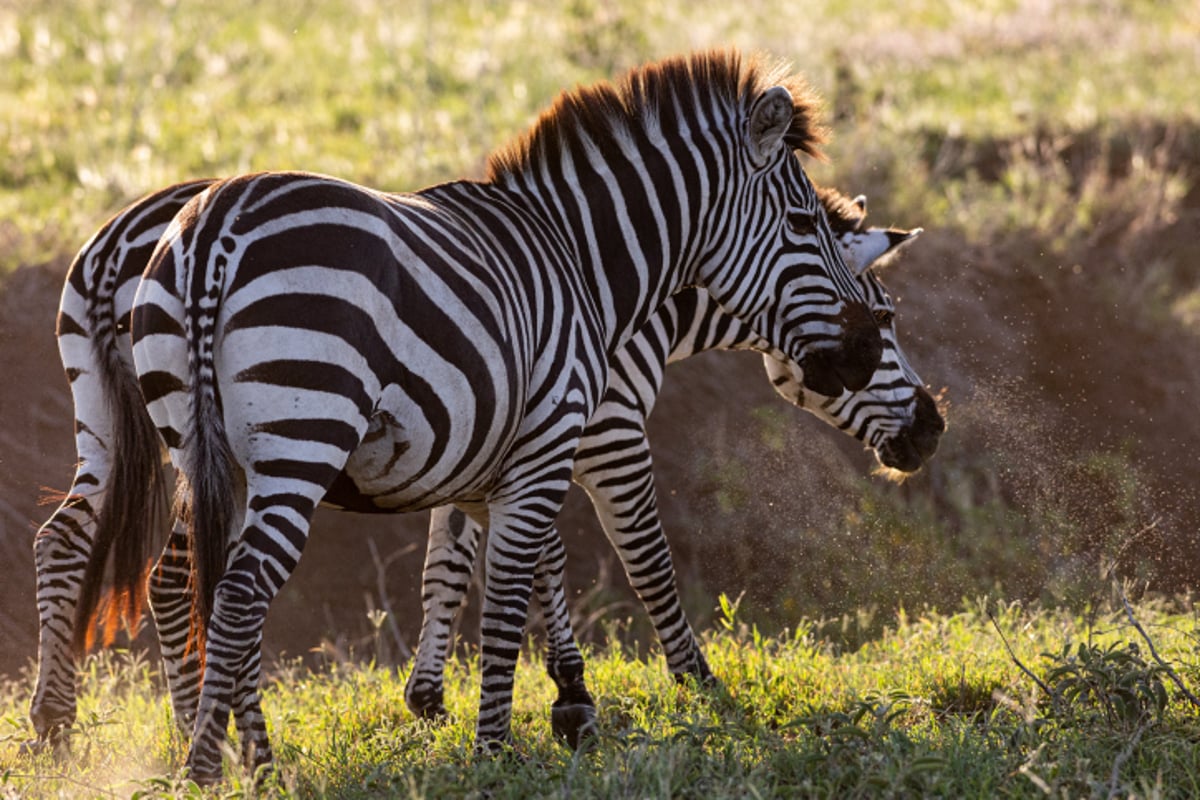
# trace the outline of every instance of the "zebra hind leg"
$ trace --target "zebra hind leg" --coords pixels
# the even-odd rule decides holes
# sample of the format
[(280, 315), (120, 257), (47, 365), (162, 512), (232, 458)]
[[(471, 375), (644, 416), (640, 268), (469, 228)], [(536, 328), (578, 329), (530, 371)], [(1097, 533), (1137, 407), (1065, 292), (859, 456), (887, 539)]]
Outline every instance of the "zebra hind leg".
[(216, 783), (221, 777), (223, 747), (230, 714), (234, 713), (242, 743), (242, 757), (246, 767), (259, 770), (259, 778), (271, 774), (272, 754), (262, 712), (258, 685), (263, 627), (270, 604), (296, 567), (307, 537), (311, 517), (325, 488), (317, 484), (297, 481), (293, 492), (263, 496), (250, 489), (242, 508), (247, 509), (238, 542), (229, 556), (229, 566), (217, 583), (205, 642), (203, 679), (188, 764), (192, 778), (202, 784)]
[(258, 645), (253, 648), (240, 674), (234, 691), (231, 705), (239, 735), (243, 769), (255, 776), (256, 785), (260, 786), (274, 775), (274, 758), (267, 733), (265, 717), (261, 707), (260, 679), (261, 671), (261, 638)]
[[(177, 518), (170, 537), (151, 575), (148, 594), (159, 639), (176, 724), (185, 735), (190, 735), (194, 726), (201, 689), (201, 662), (198, 650), (189, 646), (191, 596), (189, 585), (190, 565), (186, 529), (182, 521)], [(238, 679), (231, 704), (240, 739), (244, 766), (250, 772), (273, 762), (258, 689), (261, 667), (260, 654), (256, 649), (251, 654)], [(186, 502), (186, 487), (180, 479), (179, 501)]]
[(444, 701), (444, 670), (450, 647), (454, 619), (462, 608), (469, 587), (482, 529), (463, 512), (451, 505), (433, 509), (431, 516), (429, 538), (422, 578), (423, 619), (412, 669), (405, 687), (406, 704), (415, 716), (425, 719), (438, 719), (446, 716)]
[(170, 536), (159, 559), (150, 575), (148, 595), (159, 643), (176, 725), (186, 735), (190, 735), (194, 724), (200, 691), (200, 653), (194, 648), (189, 648), (191, 595), (189, 587), (190, 562), (186, 531), (181, 521), (176, 519)]
[(566, 554), (558, 531), (553, 531), (544, 549), (535, 573), (534, 590), (542, 607), (547, 629), (547, 645), (546, 668), (558, 691), (558, 696), (551, 709), (551, 721), (553, 734), (576, 750), (592, 741), (596, 733), (596, 706), (584, 679), (584, 661), (575, 639), (563, 582)]
[(68, 497), (39, 531), (34, 542), (34, 552), (37, 569), (37, 602), (39, 614), (39, 635), (37, 677), (29, 713), (37, 738), (22, 745), (21, 753), (35, 755), (49, 750), (60, 756), (65, 755), (68, 747), (67, 735), (76, 718), (76, 684), (75, 659), (71, 649), (76, 603), (96, 522), (95, 509), (100, 501), (94, 487), (91, 495), (82, 493), (81, 488), (95, 482), (90, 478), (82, 483), (78, 474)]

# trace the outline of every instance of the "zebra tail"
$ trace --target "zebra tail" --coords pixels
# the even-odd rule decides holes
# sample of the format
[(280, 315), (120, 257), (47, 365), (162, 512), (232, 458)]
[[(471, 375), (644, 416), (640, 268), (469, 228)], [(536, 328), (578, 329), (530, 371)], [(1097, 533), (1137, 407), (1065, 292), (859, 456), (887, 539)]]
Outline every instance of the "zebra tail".
[[(94, 646), (96, 622), (102, 622), (104, 645), (109, 645), (122, 623), (133, 636), (139, 627), (146, 596), (154, 536), (165, 529), (166, 488), (160, 439), (141, 395), (134, 368), (120, 353), (113, 287), (120, 263), (111, 258), (92, 285), (88, 300), (88, 312), (94, 361), (112, 422), (111, 467), (108, 474), (91, 554), (88, 558), (76, 606), (72, 642), (76, 657)], [(112, 580), (109, 589), (101, 594), (108, 562), (112, 561)]]
[[(226, 432), (215, 368), (214, 339), (224, 280), (224, 257), (217, 256), (210, 276), (201, 266), (190, 277), (192, 284), (191, 298), (186, 313), (188, 319), (187, 332), (191, 393), (191, 433), (186, 449), (188, 462), (186, 472), (191, 491), (190, 513), (188, 520), (191, 566), (192, 606), (188, 650), (194, 647), (203, 655), (208, 625), (214, 606), (215, 589), (226, 570), (228, 539), (234, 521), (235, 495), (235, 461)], [(199, 303), (197, 298), (206, 298), (209, 302)]]

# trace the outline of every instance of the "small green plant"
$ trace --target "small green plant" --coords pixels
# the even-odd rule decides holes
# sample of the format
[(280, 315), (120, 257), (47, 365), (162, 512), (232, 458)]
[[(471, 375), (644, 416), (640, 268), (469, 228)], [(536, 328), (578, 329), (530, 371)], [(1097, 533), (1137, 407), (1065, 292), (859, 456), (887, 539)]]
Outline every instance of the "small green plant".
[(1162, 717), (1169, 701), (1164, 679), (1169, 668), (1145, 660), (1138, 645), (1133, 642), (1112, 643), (1105, 645), (1081, 642), (1075, 646), (1068, 642), (1059, 651), (1043, 654), (1052, 666), (1044, 680), (1052, 691), (1051, 700), (1057, 713), (1079, 718), (1100, 714), (1106, 724), (1128, 731)]

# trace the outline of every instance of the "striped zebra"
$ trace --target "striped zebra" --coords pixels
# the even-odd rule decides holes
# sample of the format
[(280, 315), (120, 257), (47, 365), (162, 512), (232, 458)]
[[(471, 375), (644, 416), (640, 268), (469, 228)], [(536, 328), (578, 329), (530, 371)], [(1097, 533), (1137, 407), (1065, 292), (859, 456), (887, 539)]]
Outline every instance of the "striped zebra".
[[(57, 342), (75, 408), (76, 473), (64, 501), (40, 528), (34, 541), (39, 619), (38, 675), (29, 713), (40, 743), (56, 745), (77, 714), (74, 657), (90, 647), (93, 633), (89, 620), (98, 603), (105, 566), (111, 552), (118, 560), (117, 573), (138, 573), (148, 559), (149, 544), (140, 536), (123, 536), (114, 550), (116, 536), (139, 524), (146, 524), (165, 509), (163, 482), (160, 469), (142, 459), (115, 458), (118, 446), (130, 442), (129, 450), (139, 453), (158, 448), (159, 437), (145, 409), (133, 365), (128, 333), (130, 313), (141, 273), (169, 222), (186, 202), (213, 183), (204, 180), (174, 185), (142, 199), (116, 215), (85, 243), (69, 267), (56, 321)], [(106, 644), (122, 621), (135, 629), (146, 597), (146, 581), (129, 581), (122, 595), (105, 598), (103, 613)], [(130, 495), (105, 492), (114, 469), (126, 470), (123, 485), (143, 487), (151, 504), (148, 512), (135, 517)], [(160, 628), (164, 643), (177, 638), (181, 649), (185, 641)], [(186, 619), (189, 608), (185, 597), (181, 610)]]
[[(84, 586), (94, 599), (110, 542), (93, 542), (96, 509), (105, 506), (99, 493), (111, 468), (109, 410), (98, 380), (124, 379), (128, 391), (135, 391), (127, 331), (134, 292), (155, 244), (177, 211), (215, 181), (201, 180), (173, 186), (136, 201), (105, 224), (83, 247), (70, 266), (59, 312), (59, 344), (74, 395), (79, 468), (68, 498), (43, 527), (37, 540), (41, 645), (37, 686), (29, 713), (44, 741), (52, 740), (75, 719), (75, 685), (71, 652), (89, 649), (92, 629), (85, 620), (73, 621), (77, 598)], [(652, 407), (662, 375), (662, 357), (673, 361), (707, 349), (760, 346), (757, 339), (738, 320), (718, 310), (707, 293), (687, 289), (673, 296), (613, 359), (608, 392), (589, 423), (579, 451), (594, 454), (585, 475), (607, 473), (604, 463), (629, 464), (628, 476), (649, 476), (648, 466), (638, 471), (641, 428)], [(459, 511), (435, 511), (424, 583), (425, 613), (418, 655), (406, 689), (407, 703), (416, 714), (430, 718), (443, 712), (441, 681), (451, 622), (464, 594), (478, 543), (479, 529)], [(177, 523), (152, 574), (150, 596), (177, 723), (189, 731), (199, 696), (198, 656), (187, 651), (189, 596), (180, 590), (190, 572), (185, 531)], [(858, 275), (884, 337), (884, 359), (862, 396), (883, 391), (903, 359), (891, 328), (892, 301), (865, 268), (919, 233), (864, 227), (865, 197), (849, 201), (834, 190), (820, 189), (819, 196), (847, 262)], [(706, 666), (675, 597), (669, 550), (648, 548), (642, 534), (635, 548), (618, 548), (643, 597), (663, 597), (650, 609), (673, 674), (709, 678)], [(889, 442), (897, 436), (877, 440), (853, 409), (861, 405), (808, 395), (793, 372), (775, 387), (789, 400), (813, 410), (864, 441)], [(623, 482), (587, 481), (603, 519), (643, 519), (640, 513), (620, 513), (611, 488)], [(577, 655), (568, 615), (547, 612), (552, 642), (563, 642), (560, 656), (546, 661), (554, 666)], [(140, 597), (126, 596), (127, 607), (110, 606), (105, 625), (108, 640), (119, 622), (119, 610), (134, 617), (141, 608)], [(539, 565), (536, 587), (544, 609), (566, 611), (565, 603), (544, 595), (553, 578)], [(126, 402), (117, 408), (138, 412), (145, 428), (152, 424), (141, 403)], [(612, 541), (631, 528), (607, 525)], [(633, 496), (653, 504), (653, 486)], [(258, 726), (239, 714), (238, 725), (254, 731)], [(253, 676), (238, 691), (249, 691), (258, 681)], [(910, 419), (908, 404), (891, 403)], [(113, 366), (106, 371), (94, 365), (97, 358)], [(656, 366), (643, 376), (641, 363)], [(645, 519), (656, 519), (652, 506)], [(901, 421), (888, 427), (900, 432)]]
[[(680, 681), (689, 675), (704, 683), (715, 682), (677, 595), (671, 554), (659, 520), (646, 424), (660, 390), (666, 365), (712, 348), (762, 350), (768, 377), (780, 396), (870, 446), (883, 467), (903, 473), (916, 471), (935, 452), (945, 421), (899, 346), (895, 329), (895, 304), (870, 267), (916, 237), (921, 230), (864, 228), (867, 201), (824, 189), (819, 195), (850, 268), (855, 271), (883, 335), (885, 353), (867, 388), (831, 399), (805, 389), (799, 369), (739, 320), (724, 312), (706, 291), (692, 288), (673, 295), (612, 360), (608, 390), (585, 430), (576, 455), (574, 479), (589, 494), (605, 532), (652, 621), (671, 673)], [(431, 718), (443, 715), (443, 674), (454, 620), (466, 596), (482, 529), (458, 509), (444, 507), (433, 511), (422, 585), (423, 625), (404, 697), (415, 715)], [(547, 671), (563, 693), (569, 689), (560, 676), (574, 674), (583, 662), (574, 638), (562, 583), (565, 555), (560, 538), (554, 536), (537, 571), (535, 589), (547, 625)], [(556, 723), (555, 730), (569, 737), (574, 729)]]
[[(567, 483), (579, 435), (606, 383), (608, 359), (674, 290), (703, 285), (804, 369), (805, 384), (830, 394), (865, 385), (878, 362), (882, 342), (792, 149), (815, 151), (814, 102), (801, 85), (762, 63), (725, 52), (669, 60), (633, 71), (618, 88), (606, 84), (565, 94), (525, 138), (490, 158), (488, 181), (451, 183), (408, 196), (384, 195), (319, 176), (285, 173), (248, 176), (215, 184), (185, 206), (158, 247), (137, 293), (132, 320), (135, 364), (151, 414), (188, 486), (194, 634), (202, 641), (204, 682), (188, 766), (201, 781), (220, 776), (220, 744), (231, 703), (239, 713), (258, 699), (232, 695), (239, 677), (254, 668), (268, 604), (298, 560), (317, 501), (359, 510), (402, 511), (454, 502), (489, 531), (477, 745), (485, 749), (508, 738), (512, 676), (533, 579)], [(128, 451), (117, 428), (117, 465), (128, 459), (156, 462), (156, 453)], [(116, 574), (117, 598), (137, 583), (141, 567)], [(249, 741), (249, 758), (269, 759), (264, 731)], [(112, 471), (109, 494), (122, 488), (124, 468)]]

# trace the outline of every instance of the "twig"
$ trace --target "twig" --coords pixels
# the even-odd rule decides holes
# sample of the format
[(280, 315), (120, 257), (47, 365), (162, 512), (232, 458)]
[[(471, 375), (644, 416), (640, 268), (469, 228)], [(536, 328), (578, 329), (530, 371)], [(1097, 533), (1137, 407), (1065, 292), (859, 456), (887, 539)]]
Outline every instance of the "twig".
[(993, 614), (988, 610), (987, 615), (996, 630), (1010, 657), (1017, 667), (1035, 682), (1039, 687), (1048, 697), (1053, 698), (1054, 694), (1044, 682), (1018, 659)]
[(396, 615), (392, 606), (387, 588), (387, 570), (395, 560), (416, 550), (417, 544), (412, 544), (390, 555), (386, 560), (382, 559), (373, 538), (368, 537), (367, 541), (376, 570), (376, 587), (382, 608), (386, 615), (387, 622), (396, 647), (402, 660), (412, 658), (413, 653), (405, 641), (399, 629)]
[(1196, 707), (1200, 709), (1200, 701), (1184, 684), (1170, 664), (1163, 660), (1158, 653), (1153, 642), (1144, 629), (1134, 616), (1133, 610), (1122, 588), (1118, 587), (1118, 592), (1128, 618), (1135, 629), (1142, 637), (1146, 643), (1154, 660), (1162, 667), (1184, 696)]
[(4, 772), (4, 776), (9, 779), (24, 780), (45, 783), (53, 781), (59, 781), (86, 789), (90, 793), (94, 793), (115, 798), (120, 796), (114, 790), (103, 788), (61, 773), (53, 774), (25, 774), (13, 772)]
[(1137, 728), (1128, 744), (1117, 756), (1114, 760), (1110, 778), (1108, 798), (1118, 798), (1118, 784), (1120, 772), (1126, 761), (1131, 757), (1147, 727), (1143, 722)]

